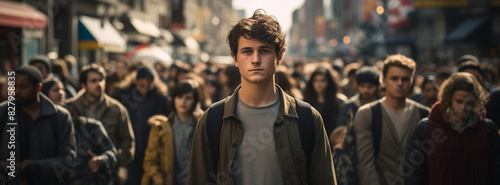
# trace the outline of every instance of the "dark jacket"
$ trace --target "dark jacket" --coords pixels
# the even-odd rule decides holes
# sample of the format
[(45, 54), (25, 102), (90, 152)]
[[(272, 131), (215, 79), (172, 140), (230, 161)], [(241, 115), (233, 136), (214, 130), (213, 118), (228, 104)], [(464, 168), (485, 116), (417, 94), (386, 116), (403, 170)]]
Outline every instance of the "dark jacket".
[(358, 109), (362, 104), (358, 93), (349, 99), (349, 101), (343, 103), (340, 107), (337, 119), (337, 122), (336, 127), (341, 126), (346, 126), (349, 122), (354, 120), (355, 115)]
[[(75, 171), (75, 177), (72, 183), (75, 184), (106, 184), (112, 181), (112, 176), (111, 172), (114, 168), (117, 162), (117, 151), (102, 124), (102, 123), (97, 120), (90, 118), (80, 116), (74, 121), (77, 141), (77, 157)], [(102, 162), (97, 173), (91, 173), (88, 163), (92, 156), (88, 154), (88, 150), (92, 151), (95, 155), (102, 157)]]
[[(315, 109), (311, 107), (313, 113), (315, 133), (314, 146), (311, 155), (311, 162), (310, 171), (306, 171), (306, 156), (302, 148), (298, 126), (298, 118), (295, 99), (276, 86), (280, 95), (280, 108), (274, 126), (274, 140), (276, 144), (276, 151), (279, 159), (279, 163), (282, 170), (282, 176), (285, 184), (290, 185), (301, 185), (306, 184), (306, 173), (308, 173), (310, 177), (309, 185), (319, 185), (336, 184), (334, 170), (328, 137), (323, 126), (323, 122), (319, 113)], [(241, 87), (238, 87), (231, 96), (227, 98), (224, 108), (220, 140), (220, 156), (218, 164), (214, 164), (213, 158), (208, 141), (207, 128), (207, 110), (198, 123), (194, 134), (188, 178), (188, 185), (204, 185), (212, 181), (217, 180), (217, 184), (226, 184), (233, 185), (233, 180), (231, 168), (237, 152), (243, 138), (244, 131), (241, 122), (238, 118), (236, 110), (237, 94)]]
[(406, 185), (435, 184), (476, 184), (474, 185), (485, 184), (496, 185), (500, 184), (500, 138), (495, 124), (489, 119), (479, 119), (477, 123), (470, 126), (460, 133), (452, 128), (445, 120), (442, 113), (436, 113), (436, 104), (432, 109), (430, 118), (422, 119), (414, 132), (410, 144), (406, 153), (406, 158), (404, 168)]
[[(37, 118), (33, 122), (30, 133), (30, 154), (29, 159), (38, 163), (39, 169), (29, 184), (41, 184), (45, 185), (52, 184), (67, 184), (69, 181), (69, 175), (74, 165), (74, 160), (67, 159), (74, 159), (76, 155), (75, 133), (69, 112), (65, 108), (54, 104), (44, 95), (39, 92), (41, 109)], [(11, 126), (5, 125), (4, 112), (7, 106), (7, 102), (3, 102), (0, 106), (0, 110), (2, 115), (0, 122), (3, 128), (0, 134), (0, 148), (2, 149), (0, 153), (0, 163), (5, 161), (9, 157), (7, 146), (9, 139), (6, 131)], [(19, 145), (16, 145), (16, 159), (20, 159), (19, 152)], [(19, 116), (22, 107), (16, 107), (16, 114)], [(23, 162), (18, 160), (17, 165)], [(16, 133), (19, 137), (19, 129)]]

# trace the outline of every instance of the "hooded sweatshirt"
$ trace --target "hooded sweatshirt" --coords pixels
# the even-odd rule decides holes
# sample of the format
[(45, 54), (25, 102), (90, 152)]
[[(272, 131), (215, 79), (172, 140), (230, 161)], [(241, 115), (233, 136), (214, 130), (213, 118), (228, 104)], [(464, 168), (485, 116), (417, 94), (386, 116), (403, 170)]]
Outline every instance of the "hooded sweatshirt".
[(445, 184), (462, 185), (480, 185), (488, 183), (488, 166), (489, 153), (488, 136), (485, 127), (483, 123), (486, 112), (484, 108), (480, 115), (476, 116), (477, 120), (472, 124), (461, 132), (457, 131), (449, 121), (447, 113), (442, 109), (442, 105), (438, 102), (432, 107), (429, 119), (429, 134), (428, 138), (433, 138), (432, 134), (438, 133), (442, 133), (441, 136), (445, 142), (440, 142), (427, 146), (428, 152), (428, 177), (429, 185), (441, 185)]

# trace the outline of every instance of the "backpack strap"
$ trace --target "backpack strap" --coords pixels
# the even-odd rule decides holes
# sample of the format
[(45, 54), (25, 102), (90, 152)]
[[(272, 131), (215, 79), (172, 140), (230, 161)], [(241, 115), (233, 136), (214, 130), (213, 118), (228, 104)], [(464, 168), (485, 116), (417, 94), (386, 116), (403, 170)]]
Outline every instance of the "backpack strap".
[(220, 155), (220, 135), (223, 121), (222, 117), (223, 119), (224, 106), (226, 99), (223, 99), (211, 105), (208, 111), (207, 115), (206, 128), (209, 142), (211, 151), (213, 158), (214, 163), (217, 167), (219, 159)]
[(382, 129), (382, 117), (381, 104), (382, 103), (378, 102), (375, 104), (371, 105), (372, 117), (372, 122), (371, 129), (373, 140), (374, 154), (375, 160), (377, 157), (379, 152), (381, 139)]
[[(308, 172), (310, 168), (311, 164), (311, 156), (314, 144), (315, 133), (314, 126), (314, 120), (312, 114), (311, 105), (301, 100), (295, 99), (296, 101), (297, 110), (299, 119), (298, 120), (298, 124), (301, 142), (301, 145), (305, 153), (306, 157), (306, 166), (307, 172)], [(308, 183), (309, 181), (309, 176), (306, 172), (306, 177)]]

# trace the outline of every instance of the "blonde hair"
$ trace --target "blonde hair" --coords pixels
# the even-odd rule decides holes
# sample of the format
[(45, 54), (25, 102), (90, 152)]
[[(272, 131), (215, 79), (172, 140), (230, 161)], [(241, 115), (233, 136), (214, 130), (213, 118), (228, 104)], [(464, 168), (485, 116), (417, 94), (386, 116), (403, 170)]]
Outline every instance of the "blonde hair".
[(452, 96), (455, 91), (464, 90), (462, 91), (473, 92), (475, 98), (477, 102), (474, 110), (478, 113), (481, 109), (488, 101), (489, 94), (482, 86), (472, 74), (465, 72), (460, 72), (454, 74), (449, 78), (443, 82), (439, 91), (438, 97), (441, 103), (443, 110), (446, 110), (451, 107)]

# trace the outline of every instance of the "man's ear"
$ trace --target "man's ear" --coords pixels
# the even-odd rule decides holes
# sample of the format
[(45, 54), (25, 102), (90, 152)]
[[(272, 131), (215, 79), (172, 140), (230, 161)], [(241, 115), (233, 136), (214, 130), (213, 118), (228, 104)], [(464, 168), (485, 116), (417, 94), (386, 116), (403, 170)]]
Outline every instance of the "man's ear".
[(81, 84), (81, 89), (86, 89), (86, 87), (84, 83)]
[(37, 86), (37, 91), (40, 92), (43, 86), (42, 83), (38, 83)]
[(277, 64), (275, 65), (279, 65), (282, 61), (284, 54), (283, 52), (282, 54), (280, 54), (277, 58)]
[(234, 63), (236, 67), (239, 67), (236, 57), (237, 56), (233, 54), (232, 56), (233, 60)]

